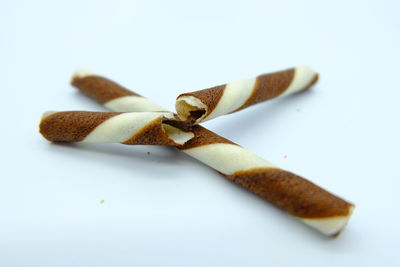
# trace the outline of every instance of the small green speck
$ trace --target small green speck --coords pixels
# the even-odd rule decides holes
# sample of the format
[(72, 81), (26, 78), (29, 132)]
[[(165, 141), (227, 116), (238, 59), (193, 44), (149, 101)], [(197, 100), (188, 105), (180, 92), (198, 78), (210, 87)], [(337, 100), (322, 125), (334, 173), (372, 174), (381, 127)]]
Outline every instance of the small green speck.
[(99, 200), (101, 201), (98, 203), (103, 204), (105, 203), (105, 200)]

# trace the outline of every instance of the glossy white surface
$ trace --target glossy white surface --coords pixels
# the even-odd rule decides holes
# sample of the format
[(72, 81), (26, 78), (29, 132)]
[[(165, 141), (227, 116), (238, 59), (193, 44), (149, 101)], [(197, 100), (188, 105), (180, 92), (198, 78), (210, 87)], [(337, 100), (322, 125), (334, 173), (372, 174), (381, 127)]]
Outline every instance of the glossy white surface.
[[(398, 167), (400, 144), (398, 71), (400, 62), (399, 1), (203, 1), (199, 2), (179, 1), (15, 1), (2, 2), (0, 10), (0, 67), (3, 103), (0, 190), (0, 266), (20, 267), (121, 266), (285, 266), (304, 265), (312, 267), (361, 266), (400, 266), (398, 254), (400, 216), (398, 212), (400, 178)], [(86, 144), (64, 145), (50, 144), (39, 135), (37, 125), (45, 110), (105, 110), (68, 85), (72, 72), (82, 67), (105, 76), (172, 110), (179, 94), (302, 64), (310, 65), (322, 75), (312, 91), (276, 100), (206, 122), (205, 126), (241, 145), (276, 165), (295, 172), (357, 205), (346, 230), (336, 239), (329, 239), (228, 181), (204, 165), (177, 150), (167, 148), (113, 144)]]

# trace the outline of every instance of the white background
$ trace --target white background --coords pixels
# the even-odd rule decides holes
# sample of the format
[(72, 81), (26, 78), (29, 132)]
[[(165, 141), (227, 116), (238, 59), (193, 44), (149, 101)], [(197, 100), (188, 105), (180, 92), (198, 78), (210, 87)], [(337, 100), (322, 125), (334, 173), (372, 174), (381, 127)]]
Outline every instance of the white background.
[[(1, 145), (0, 210), (0, 266), (336, 266), (399, 266), (400, 182), (399, 72), (400, 68), (400, 5), (398, 1), (191, 1), (1, 1), (0, 8)], [(320, 73), (320, 81), (310, 92), (262, 104), (204, 124), (210, 129), (240, 144), (271, 162), (305, 177), (357, 205), (356, 209), (345, 232), (336, 239), (326, 238), (257, 197), (233, 184), (206, 166), (171, 148), (143, 146), (61, 144), (50, 144), (39, 135), (37, 126), (42, 112), (49, 110), (106, 110), (69, 86), (69, 79), (74, 70), (83, 67), (108, 77), (172, 110), (175, 97), (181, 93), (291, 67), (307, 63)]]

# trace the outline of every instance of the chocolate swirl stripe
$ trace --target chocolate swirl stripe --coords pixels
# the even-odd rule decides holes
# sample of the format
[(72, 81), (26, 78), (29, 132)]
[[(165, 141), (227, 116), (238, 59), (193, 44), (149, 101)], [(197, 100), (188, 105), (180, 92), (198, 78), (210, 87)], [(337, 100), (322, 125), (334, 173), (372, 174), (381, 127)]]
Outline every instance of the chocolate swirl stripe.
[[(74, 74), (71, 80), (72, 85), (80, 89), (81, 92), (94, 99), (105, 106), (107, 108), (111, 110), (119, 110), (119, 112), (133, 112), (156, 111), (166, 111), (166, 110), (143, 97), (133, 92), (126, 89), (118, 84), (103, 77), (99, 80), (96, 76), (85, 70), (77, 70)], [(92, 90), (92, 88), (96, 88), (96, 90)]]
[(309, 89), (318, 79), (318, 74), (306, 65), (294, 68), (269, 74), (264, 74), (254, 78), (234, 82), (184, 94), (179, 95), (176, 101), (176, 109), (179, 116), (184, 120), (189, 120), (195, 124), (218, 117), (222, 115), (235, 112), (241, 110), (250, 106), (273, 98), (280, 97)]
[(132, 112), (128, 113), (108, 112), (65, 111), (67, 112), (49, 112), (42, 117), (39, 127), (41, 133), (47, 140), (55, 142), (76, 142), (99, 143), (120, 143), (130, 145), (168, 145), (172, 146), (181, 145), (192, 138), (194, 134), (190, 132), (185, 132), (170, 125), (164, 123), (166, 120), (174, 118), (174, 114), (163, 112)]
[[(301, 221), (324, 234), (331, 236), (336, 236), (343, 230), (351, 215), (354, 205), (330, 193), (307, 180), (297, 175), (279, 168), (242, 147), (208, 130), (201, 126), (197, 125), (191, 130), (196, 136), (178, 148), (190, 156), (200, 161), (214, 169), (228, 179), (256, 194), (283, 210), (294, 216)], [(90, 89), (93, 93), (97, 90), (95, 86)], [(99, 76), (93, 76), (93, 78), (100, 79), (105, 79)], [(132, 107), (135, 111), (138, 107)]]

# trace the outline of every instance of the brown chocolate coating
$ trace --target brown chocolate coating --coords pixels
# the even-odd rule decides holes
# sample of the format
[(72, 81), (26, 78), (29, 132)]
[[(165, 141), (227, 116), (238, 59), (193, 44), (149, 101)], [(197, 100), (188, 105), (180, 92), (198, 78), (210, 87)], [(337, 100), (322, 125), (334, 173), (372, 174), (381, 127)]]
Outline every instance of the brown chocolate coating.
[(337, 197), (305, 179), (290, 172), (275, 168), (256, 168), (251, 170), (237, 172), (232, 175), (224, 175), (236, 183), (291, 214), (298, 217), (305, 218), (322, 218), (340, 216), (345, 216), (349, 215), (349, 210), (352, 205), (344, 200)]
[(165, 124), (167, 124), (184, 131), (191, 131), (193, 126), (193, 122), (188, 120), (184, 121), (180, 119), (174, 118), (176, 119), (164, 119), (163, 122)]
[(122, 113), (116, 112), (95, 112), (77, 111), (71, 112), (57, 112), (44, 117), (41, 121), (39, 126), (40, 132), (47, 140), (55, 142), (77, 142), (81, 141), (100, 124), (112, 117)]
[[(178, 96), (178, 98), (184, 96), (193, 96), (199, 99), (208, 107), (207, 114), (210, 114), (215, 108), (223, 94), (226, 84), (222, 85), (221, 85), (189, 93), (182, 94)], [(192, 116), (195, 116), (196, 114), (192, 114)], [(201, 116), (203, 114), (197, 114)]]
[(233, 112), (246, 108), (249, 106), (274, 98), (282, 94), (290, 85), (294, 77), (295, 72), (294, 68), (287, 70), (273, 73), (265, 74), (258, 76), (252, 93), (243, 105), (234, 111)]
[(94, 75), (90, 75), (92, 76), (88, 76), (81, 78), (76, 76), (71, 82), (71, 84), (76, 87), (82, 92), (88, 96), (103, 104), (109, 101), (119, 97), (128, 96), (141, 96), (128, 90), (120, 85), (106, 78), (100, 76)]
[(162, 128), (162, 118), (157, 118), (148, 124), (142, 129), (137, 133), (123, 143), (129, 145), (163, 145), (172, 146), (177, 144), (171, 140), (168, 136), (166, 132)]
[(220, 143), (236, 144), (212, 132), (201, 126), (197, 125), (193, 126), (191, 131), (193, 132), (195, 136), (190, 140), (183, 145), (182, 146), (178, 146), (179, 149), (183, 150), (201, 146), (209, 144)]

